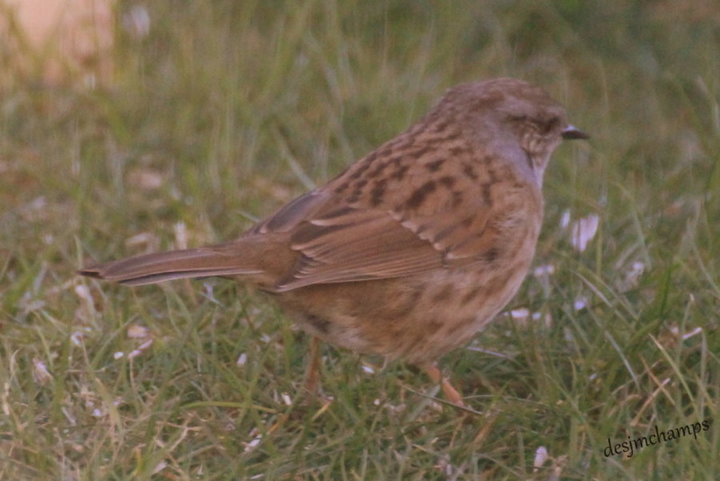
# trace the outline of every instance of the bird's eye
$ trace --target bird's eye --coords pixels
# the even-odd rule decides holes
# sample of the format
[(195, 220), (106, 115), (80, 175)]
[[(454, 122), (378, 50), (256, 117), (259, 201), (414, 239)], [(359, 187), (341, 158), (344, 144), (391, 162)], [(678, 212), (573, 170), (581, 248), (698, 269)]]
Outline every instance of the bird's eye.
[(548, 119), (543, 119), (537, 123), (540, 128), (540, 132), (544, 135), (550, 134), (550, 133), (559, 129), (560, 127), (560, 119), (557, 117), (552, 117)]

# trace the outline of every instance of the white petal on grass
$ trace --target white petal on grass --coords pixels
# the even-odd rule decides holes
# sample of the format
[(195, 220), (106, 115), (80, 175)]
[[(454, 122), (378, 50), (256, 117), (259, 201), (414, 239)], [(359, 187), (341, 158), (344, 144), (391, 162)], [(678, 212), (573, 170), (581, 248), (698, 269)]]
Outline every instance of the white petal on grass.
[(51, 381), (53, 377), (47, 368), (46, 364), (42, 360), (38, 358), (33, 358), (33, 368), (32, 372), (33, 380), (39, 385), (44, 385)]
[(82, 345), (82, 340), (84, 336), (83, 332), (77, 331), (76, 331), (71, 334), (70, 339), (72, 344), (78, 347)]
[(645, 264), (640, 261), (633, 262), (625, 276), (622, 286), (623, 290), (631, 289), (637, 285), (640, 278), (645, 270)]
[(291, 406), (292, 404), (292, 400), (290, 396), (286, 393), (281, 393), (281, 397), (283, 401), (286, 406)]
[(446, 479), (451, 479), (452, 474), (458, 471), (452, 464), (450, 456), (447, 454), (441, 454), (438, 458), (436, 463), (435, 468), (441, 472), (445, 475)]
[(245, 442), (245, 446), (244, 450), (245, 452), (249, 452), (255, 449), (260, 443), (262, 439), (262, 435), (261, 434), (246, 444)]
[(586, 308), (587, 306), (588, 301), (587, 297), (583, 296), (578, 296), (575, 300), (573, 304), (573, 307), (575, 311), (580, 311)]
[(127, 337), (135, 339), (140, 339), (147, 338), (150, 332), (148, 328), (140, 325), (133, 324), (128, 327), (127, 332)]
[(592, 213), (591, 215), (581, 218), (572, 223), (570, 235), (570, 241), (572, 245), (577, 251), (582, 252), (586, 249), (590, 241), (595, 237), (599, 223), (599, 216)]
[(700, 333), (704, 330), (700, 327), (696, 327), (696, 328), (690, 331), (682, 336), (682, 340), (686, 340)]
[(89, 290), (87, 286), (82, 284), (77, 284), (74, 288), (75, 293), (83, 302), (91, 305), (93, 304), (93, 300)]
[(566, 209), (562, 214), (561, 216), (560, 223), (560, 228), (564, 230), (565, 229), (569, 226), (571, 218), (570, 211)]
[(554, 274), (555, 270), (555, 269), (554, 265), (550, 264), (544, 264), (546, 265), (541, 265), (536, 267), (533, 271), (533, 275), (536, 277), (543, 277), (548, 276)]
[(236, 365), (239, 367), (244, 367), (247, 361), (247, 354), (245, 353), (241, 353), (238, 358), (236, 362)]
[(546, 461), (548, 458), (548, 450), (543, 446), (539, 446), (536, 450), (533, 463), (533, 471), (537, 471)]
[(510, 315), (513, 319), (518, 320), (523, 320), (527, 319), (530, 315), (530, 311), (526, 308), (517, 308), (519, 309), (514, 309), (510, 311)]
[(366, 373), (367, 374), (373, 374), (375, 373), (375, 369), (373, 367), (363, 363), (361, 366), (362, 371)]
[(122, 18), (122, 24), (126, 31), (134, 37), (139, 39), (146, 37), (149, 33), (151, 25), (151, 18), (145, 5), (135, 5), (129, 9), (129, 10)]
[(132, 359), (140, 355), (148, 348), (152, 345), (154, 339), (150, 339), (139, 346), (138, 347), (138, 348), (132, 351), (128, 354), (128, 359)]
[[(152, 472), (152, 474), (156, 474), (163, 470), (167, 467), (168, 463), (164, 461), (160, 461), (155, 467)], [(167, 477), (171, 479), (173, 478), (168, 477), (170, 476)]]
[(644, 263), (640, 261), (634, 261), (631, 267), (631, 272), (634, 273), (640, 273), (640, 274), (644, 271), (645, 267)]
[(118, 351), (113, 354), (114, 359), (116, 359), (116, 360), (121, 358), (124, 357), (125, 353), (121, 351)]
[(205, 293), (205, 297), (212, 302), (216, 304), (221, 305), (220, 301), (217, 300), (214, 295), (214, 285), (212, 280), (207, 280), (202, 283)]

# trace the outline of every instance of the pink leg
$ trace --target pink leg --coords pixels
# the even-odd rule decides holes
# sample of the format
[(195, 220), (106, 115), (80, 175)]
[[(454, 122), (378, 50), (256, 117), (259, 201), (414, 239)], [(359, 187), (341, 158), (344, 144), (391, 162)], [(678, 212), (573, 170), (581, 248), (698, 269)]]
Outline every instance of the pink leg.
[(309, 359), (305, 375), (304, 386), (305, 391), (310, 395), (314, 397), (318, 394), (321, 365), (320, 348), (320, 342), (319, 338), (313, 336), (311, 339), (309, 349)]
[(443, 376), (437, 365), (433, 363), (422, 366), (423, 369), (433, 382), (441, 384), (444, 395), (451, 403), (461, 407), (465, 407), (462, 396), (458, 390), (454, 388), (448, 379)]

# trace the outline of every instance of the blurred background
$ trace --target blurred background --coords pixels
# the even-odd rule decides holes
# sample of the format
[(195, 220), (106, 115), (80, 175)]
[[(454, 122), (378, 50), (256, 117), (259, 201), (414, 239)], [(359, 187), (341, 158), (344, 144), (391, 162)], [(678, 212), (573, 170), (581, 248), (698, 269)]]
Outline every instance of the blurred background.
[[(712, 479), (720, 469), (720, 430), (712, 421), (702, 434), (644, 448), (631, 457), (603, 454), (607, 445), (717, 417), (719, 384), (720, 222), (720, 4), (715, 1), (400, 1), (224, 1), (0, 0), (0, 479)], [(420, 117), (451, 85), (500, 76), (518, 77), (542, 86), (566, 106), (572, 122), (593, 138), (560, 147), (545, 177), (546, 217), (533, 271), (508, 311), (466, 349), (449, 354), (442, 362), (479, 413), (463, 415), (433, 400), (433, 386), (412, 368), (325, 348), (324, 399), (314, 406), (293, 406), (302, 380), (306, 339), (263, 297), (221, 279), (127, 290), (76, 278), (73, 271), (88, 261), (231, 239), (286, 201), (333, 176)]]

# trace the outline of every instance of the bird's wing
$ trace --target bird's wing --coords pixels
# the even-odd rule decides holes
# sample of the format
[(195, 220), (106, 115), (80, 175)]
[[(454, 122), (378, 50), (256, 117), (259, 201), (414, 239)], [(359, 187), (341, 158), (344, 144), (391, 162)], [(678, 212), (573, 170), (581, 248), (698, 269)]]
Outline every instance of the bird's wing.
[(291, 248), (300, 254), (298, 261), (287, 277), (278, 284), (279, 290), (287, 290), (314, 284), (345, 282), (402, 277), (444, 267), (458, 258), (478, 253), (484, 248), (492, 245), (492, 233), (485, 228), (487, 217), (482, 212), (472, 217), (472, 234), (462, 235), (466, 227), (456, 229), (448, 213), (420, 220), (404, 219), (395, 212), (375, 209), (356, 209), (346, 206), (334, 210), (300, 224), (291, 235)]
[(435, 211), (424, 213), (402, 209), (371, 208), (340, 201), (331, 195), (324, 203), (316, 204), (322, 195), (310, 193), (300, 198), (263, 223), (262, 231), (273, 232), (269, 227), (289, 231), (290, 248), (299, 254), (293, 268), (276, 284), (276, 290), (285, 291), (309, 285), (404, 277), (450, 266), (457, 263), (478, 262), (488, 265), (507, 254), (516, 247), (516, 241), (525, 235), (525, 204), (512, 195), (489, 204), (480, 196), (472, 196), (458, 203), (438, 201)]
[[(500, 167), (493, 167), (463, 142), (462, 136), (443, 131), (409, 132), (389, 142), (327, 184), (296, 199), (254, 229), (255, 233), (287, 232), (290, 248), (299, 254), (296, 263), (276, 285), (277, 290), (282, 291), (315, 284), (348, 282), (409, 276), (459, 263), (477, 262), (492, 263), (511, 253), (527, 237), (528, 219), (535, 215), (540, 219), (542, 202), (537, 188), (518, 178), (506, 163), (497, 163)], [(433, 135), (446, 136), (435, 140)]]

